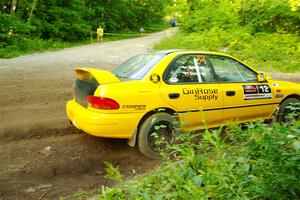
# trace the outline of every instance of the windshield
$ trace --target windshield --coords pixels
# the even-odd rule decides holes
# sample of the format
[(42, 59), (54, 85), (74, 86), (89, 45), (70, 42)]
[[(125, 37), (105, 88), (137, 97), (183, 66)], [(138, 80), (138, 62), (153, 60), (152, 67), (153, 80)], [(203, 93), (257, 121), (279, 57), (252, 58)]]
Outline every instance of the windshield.
[(113, 68), (112, 73), (118, 77), (124, 78), (135, 79), (142, 79), (149, 70), (159, 61), (165, 56), (165, 54), (155, 53), (152, 54), (141, 54), (133, 57), (118, 66), (114, 69)]

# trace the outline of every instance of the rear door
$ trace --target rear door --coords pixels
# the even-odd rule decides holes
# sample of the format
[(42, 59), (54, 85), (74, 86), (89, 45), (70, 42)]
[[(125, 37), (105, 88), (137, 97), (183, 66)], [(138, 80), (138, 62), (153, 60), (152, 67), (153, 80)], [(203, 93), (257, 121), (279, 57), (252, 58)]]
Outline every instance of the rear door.
[(246, 66), (234, 59), (228, 57), (213, 55), (209, 55), (207, 59), (213, 70), (216, 78), (218, 83), (220, 83), (221, 87), (220, 89), (224, 98), (224, 108), (223, 117), (224, 121), (247, 121), (252, 120), (258, 118), (267, 118), (271, 116), (274, 112), (277, 106), (273, 101), (274, 101), (272, 86), (267, 82), (262, 83), (258, 82), (257, 73), (252, 70)]
[(165, 72), (163, 78), (164, 80), (160, 87), (160, 91), (162, 98), (180, 114), (182, 125), (188, 129), (197, 129), (205, 127), (206, 125), (213, 126), (218, 126), (222, 119), (222, 114), (223, 98), (220, 86), (214, 80), (211, 69), (206, 62), (204, 55), (181, 55), (173, 60)]

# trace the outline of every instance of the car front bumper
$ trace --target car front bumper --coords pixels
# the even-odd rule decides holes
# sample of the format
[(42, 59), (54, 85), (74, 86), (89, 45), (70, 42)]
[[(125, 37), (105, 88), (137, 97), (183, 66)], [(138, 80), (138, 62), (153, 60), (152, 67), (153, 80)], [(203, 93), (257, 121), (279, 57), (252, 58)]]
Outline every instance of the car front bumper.
[(127, 138), (125, 139), (131, 138), (135, 131), (139, 122), (143, 115), (143, 113), (135, 113), (113, 114), (105, 114), (91, 111), (75, 102), (75, 100), (67, 101), (66, 108), (67, 116), (74, 126), (83, 131), (89, 134), (100, 137), (115, 138)]

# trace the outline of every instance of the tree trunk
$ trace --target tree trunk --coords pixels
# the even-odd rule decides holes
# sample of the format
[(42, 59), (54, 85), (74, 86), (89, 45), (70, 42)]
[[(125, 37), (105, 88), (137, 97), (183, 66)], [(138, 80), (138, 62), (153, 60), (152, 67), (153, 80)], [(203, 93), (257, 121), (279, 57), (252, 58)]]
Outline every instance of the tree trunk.
[(29, 24), (32, 18), (33, 12), (36, 6), (37, 0), (33, 0), (33, 1), (32, 7), (28, 18), (28, 22)]
[(17, 4), (17, 0), (12, 0), (11, 7), (11, 14), (13, 15), (15, 12)]

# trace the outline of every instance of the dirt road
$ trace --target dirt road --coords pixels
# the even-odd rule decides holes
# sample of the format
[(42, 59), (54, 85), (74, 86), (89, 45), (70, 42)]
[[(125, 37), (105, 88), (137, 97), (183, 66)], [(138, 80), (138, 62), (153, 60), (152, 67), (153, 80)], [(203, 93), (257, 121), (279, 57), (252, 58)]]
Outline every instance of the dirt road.
[[(65, 113), (65, 104), (67, 100), (72, 98), (72, 83), (74, 79), (74, 66), (97, 67), (103, 69), (110, 69), (117, 64), (138, 53), (144, 52), (151, 48), (153, 44), (165, 37), (163, 31), (146, 37), (105, 43), (88, 45), (70, 48), (54, 52), (39, 53), (6, 60), (0, 58), (0, 185), (0, 199), (55, 199), (75, 192), (80, 188), (84, 190), (91, 190), (109, 182), (104, 179), (104, 161), (111, 162), (115, 165), (119, 165), (121, 171), (127, 175), (153, 169), (157, 162), (146, 158), (140, 154), (136, 148), (127, 147), (126, 141), (97, 138), (87, 135), (69, 126)], [(275, 78), (300, 82), (300, 74), (289, 75), (278, 73), (270, 74)]]

